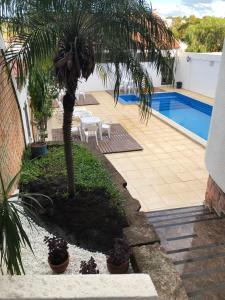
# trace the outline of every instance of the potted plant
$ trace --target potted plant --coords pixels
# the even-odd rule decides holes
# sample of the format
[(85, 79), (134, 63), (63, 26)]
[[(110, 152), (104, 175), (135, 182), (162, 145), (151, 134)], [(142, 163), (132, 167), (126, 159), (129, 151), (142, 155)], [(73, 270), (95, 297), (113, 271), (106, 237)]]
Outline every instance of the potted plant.
[(115, 239), (115, 242), (112, 250), (110, 251), (108, 256), (107, 257), (107, 265), (108, 271), (112, 274), (122, 274), (127, 272), (129, 265), (130, 252), (130, 248), (126, 239)]
[(51, 269), (56, 273), (63, 273), (66, 269), (69, 263), (68, 245), (66, 241), (61, 238), (57, 238), (55, 236), (51, 237), (45, 237), (43, 241), (47, 244), (49, 252), (48, 253), (48, 262)]
[(30, 98), (31, 108), (33, 119), (33, 133), (34, 143), (31, 144), (31, 150), (32, 158), (38, 157), (47, 154), (47, 145), (45, 141), (47, 137), (47, 123), (49, 119), (52, 115), (53, 110), (52, 105), (53, 100), (57, 98), (59, 93), (55, 83), (53, 77), (52, 73), (49, 67), (45, 65), (40, 65), (35, 67), (32, 71), (29, 76), (29, 83), (28, 87)]
[(93, 257), (92, 256), (88, 262), (84, 261), (81, 261), (80, 269), (79, 273), (84, 274), (99, 274), (99, 270), (97, 269), (97, 265)]

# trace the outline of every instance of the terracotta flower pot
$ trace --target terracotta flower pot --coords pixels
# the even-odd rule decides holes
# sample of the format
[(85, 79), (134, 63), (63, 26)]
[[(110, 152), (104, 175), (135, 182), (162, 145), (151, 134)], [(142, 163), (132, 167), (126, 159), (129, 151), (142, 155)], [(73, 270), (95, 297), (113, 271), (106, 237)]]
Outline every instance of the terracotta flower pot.
[(111, 263), (107, 262), (107, 267), (108, 271), (112, 274), (123, 274), (127, 272), (129, 265), (129, 261), (127, 261), (125, 262), (119, 266), (115, 265)]
[(51, 264), (50, 260), (48, 258), (48, 262), (50, 267), (54, 272), (59, 274), (60, 273), (66, 272), (64, 271), (67, 269), (69, 262), (69, 255), (67, 259), (67, 260), (61, 264), (57, 265), (55, 265)]

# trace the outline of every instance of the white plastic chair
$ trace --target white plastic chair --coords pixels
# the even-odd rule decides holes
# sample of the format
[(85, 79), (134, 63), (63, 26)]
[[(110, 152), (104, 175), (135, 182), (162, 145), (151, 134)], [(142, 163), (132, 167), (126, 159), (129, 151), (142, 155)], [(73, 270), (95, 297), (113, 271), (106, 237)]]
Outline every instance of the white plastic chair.
[(97, 136), (98, 126), (94, 124), (84, 124), (83, 127), (83, 132), (85, 137), (85, 141), (88, 143), (89, 136), (90, 137), (95, 137), (97, 146), (98, 144), (98, 138)]
[(60, 101), (62, 101), (64, 94), (65, 96), (66, 91), (63, 89), (62, 88), (59, 92), (59, 93), (58, 97)]
[(63, 118), (63, 116), (64, 110), (63, 105), (61, 100), (57, 100), (58, 104), (58, 108), (56, 109), (56, 113), (55, 115), (57, 119), (61, 122)]
[(134, 94), (134, 86), (132, 85), (128, 85), (127, 88), (128, 94), (131, 94), (131, 90)]
[(83, 140), (83, 136), (81, 131), (81, 127), (79, 126), (73, 126), (71, 129), (71, 134), (74, 135), (79, 135), (79, 136), (82, 142)]
[(79, 135), (79, 136), (82, 142), (83, 140), (83, 136), (81, 127), (80, 118), (78, 117), (73, 117), (72, 122), (71, 134), (74, 135)]
[(127, 86), (129, 84), (125, 82), (121, 82), (120, 86), (120, 90), (124, 90), (123, 91), (125, 94), (127, 90)]
[(110, 122), (106, 122), (108, 123), (102, 123), (102, 130), (103, 134), (105, 132), (107, 132), (109, 139), (111, 138), (111, 126)]
[(78, 90), (76, 92), (76, 97), (79, 101), (81, 96), (82, 96), (84, 102), (86, 97), (86, 96), (85, 92)]

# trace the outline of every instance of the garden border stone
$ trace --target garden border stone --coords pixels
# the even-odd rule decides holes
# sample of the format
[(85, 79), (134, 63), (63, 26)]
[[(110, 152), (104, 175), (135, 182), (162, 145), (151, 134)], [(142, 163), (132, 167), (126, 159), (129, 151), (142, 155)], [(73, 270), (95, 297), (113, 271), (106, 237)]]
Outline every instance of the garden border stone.
[(184, 288), (182, 281), (171, 260), (158, 243), (153, 245), (145, 245), (141, 247), (137, 247), (133, 248), (132, 264), (134, 271), (149, 274), (154, 284), (160, 299), (163, 300), (188, 300), (188, 297)]

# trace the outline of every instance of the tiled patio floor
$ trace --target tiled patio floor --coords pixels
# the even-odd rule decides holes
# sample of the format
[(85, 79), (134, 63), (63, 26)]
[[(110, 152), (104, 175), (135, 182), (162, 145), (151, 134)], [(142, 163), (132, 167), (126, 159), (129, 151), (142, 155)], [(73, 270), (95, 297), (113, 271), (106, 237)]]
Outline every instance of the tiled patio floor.
[[(94, 115), (98, 116), (104, 121), (110, 121), (114, 123), (120, 123), (144, 149), (143, 151), (113, 154), (105, 155), (122, 175), (128, 183), (128, 188), (133, 197), (137, 198), (141, 203), (143, 211), (150, 211), (203, 204), (208, 174), (205, 167), (204, 158), (205, 149), (187, 137), (154, 116), (149, 119), (148, 124), (141, 122), (137, 105), (123, 105), (119, 103), (115, 106), (113, 98), (107, 92), (95, 92), (91, 94), (99, 101), (100, 105), (87, 106), (87, 109), (91, 111)], [(61, 128), (61, 122), (53, 118), (49, 123), (49, 138), (51, 138), (51, 128)]]

